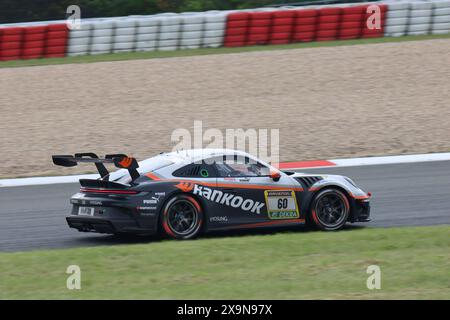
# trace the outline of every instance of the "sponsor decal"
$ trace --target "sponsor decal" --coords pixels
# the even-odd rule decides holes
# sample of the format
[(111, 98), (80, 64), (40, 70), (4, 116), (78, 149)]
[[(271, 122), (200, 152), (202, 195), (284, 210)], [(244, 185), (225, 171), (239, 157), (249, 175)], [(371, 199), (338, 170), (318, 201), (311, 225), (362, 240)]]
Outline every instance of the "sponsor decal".
[(288, 219), (299, 218), (299, 211), (294, 190), (265, 190), (265, 197), (267, 206), (268, 216), (271, 219)]
[(209, 172), (205, 169), (201, 169), (200, 173), (203, 178), (205, 178), (209, 177)]
[(147, 206), (148, 207), (144, 206), (139, 206), (138, 205), (137, 210), (156, 210), (157, 207), (153, 207)]
[(119, 163), (120, 166), (124, 168), (129, 168), (132, 163), (132, 158), (126, 157), (124, 157)]
[(226, 216), (214, 216), (209, 218), (210, 222), (226, 222), (228, 221), (228, 217)]
[(160, 196), (165, 196), (166, 194), (166, 192), (155, 192), (155, 196), (162, 197)]
[(143, 200), (143, 203), (146, 204), (158, 204), (160, 199), (159, 195), (158, 197), (152, 196), (151, 199), (149, 199)]
[(101, 206), (103, 205), (102, 201), (92, 201), (80, 200), (72, 199), (70, 200), (71, 204), (75, 204), (88, 205)]
[(181, 182), (174, 187), (178, 188), (184, 192), (188, 192), (193, 191), (191, 190), (195, 187), (194, 186), (192, 183), (186, 182)]
[(265, 204), (261, 202), (250, 199), (244, 199), (243, 197), (228, 193), (218, 190), (213, 190), (213, 189), (195, 184), (190, 184), (189, 190), (192, 190), (192, 193), (206, 199), (226, 206), (230, 206), (234, 208), (238, 208), (244, 211), (248, 211), (253, 213), (260, 214), (261, 210)]

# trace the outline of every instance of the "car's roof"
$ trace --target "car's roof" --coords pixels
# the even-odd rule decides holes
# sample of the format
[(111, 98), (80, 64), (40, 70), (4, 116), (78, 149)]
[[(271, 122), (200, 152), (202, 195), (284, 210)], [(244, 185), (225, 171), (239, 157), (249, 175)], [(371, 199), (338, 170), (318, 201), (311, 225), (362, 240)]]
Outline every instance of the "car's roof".
[(219, 149), (207, 148), (205, 149), (194, 149), (174, 151), (169, 153), (162, 153), (161, 155), (169, 158), (173, 161), (177, 163), (190, 163), (199, 161), (207, 159), (212, 157), (219, 156), (234, 155), (245, 156), (253, 159), (257, 159), (249, 154), (245, 152), (237, 150), (227, 149)]
[[(217, 149), (208, 148), (204, 149), (194, 149), (175, 151), (164, 153), (164, 152), (152, 157), (139, 162), (138, 172), (142, 174), (150, 172), (154, 172), (164, 176), (169, 176), (177, 169), (189, 164), (199, 162), (214, 157), (232, 155), (244, 156), (268, 166), (270, 165), (243, 151), (228, 149)], [(127, 169), (121, 169), (109, 175), (112, 182), (122, 180), (122, 182), (128, 183), (130, 179)]]

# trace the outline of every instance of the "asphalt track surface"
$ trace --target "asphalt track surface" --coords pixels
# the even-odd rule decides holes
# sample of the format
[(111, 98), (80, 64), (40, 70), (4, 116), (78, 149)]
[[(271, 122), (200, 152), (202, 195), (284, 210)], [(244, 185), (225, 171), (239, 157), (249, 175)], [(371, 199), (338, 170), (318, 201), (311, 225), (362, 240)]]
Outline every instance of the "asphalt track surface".
[[(450, 161), (433, 162), (329, 168), (302, 170), (304, 172), (338, 174), (346, 175), (355, 180), (364, 190), (372, 192), (372, 222), (363, 225), (369, 227), (415, 226), (424, 225), (450, 224)], [(153, 237), (134, 237), (120, 238), (109, 235), (100, 235), (89, 233), (81, 233), (73, 229), (69, 229), (64, 218), (70, 209), (69, 199), (71, 195), (77, 192), (79, 188), (79, 184), (57, 184), (36, 186), (0, 188), (0, 251), (24, 251), (42, 249), (75, 247), (132, 243), (150, 243), (159, 240)], [(221, 233), (209, 235), (211, 237), (236, 236), (252, 233), (281, 232), (279, 229), (267, 231), (242, 231), (230, 233)], [(304, 228), (298, 228), (298, 232), (303, 232)]]

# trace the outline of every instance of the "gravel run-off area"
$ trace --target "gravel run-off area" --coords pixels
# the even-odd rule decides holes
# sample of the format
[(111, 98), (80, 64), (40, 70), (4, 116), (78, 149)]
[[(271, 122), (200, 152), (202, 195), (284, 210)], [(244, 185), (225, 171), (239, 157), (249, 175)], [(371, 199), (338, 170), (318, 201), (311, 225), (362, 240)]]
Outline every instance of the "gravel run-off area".
[(320, 48), (282, 50), (216, 55), (84, 64), (74, 64), (0, 69), (0, 149), (3, 159), (0, 163), (0, 178), (12, 177), (69, 174), (92, 171), (94, 166), (82, 166), (74, 168), (58, 168), (51, 163), (51, 155), (93, 151), (101, 155), (108, 153), (126, 153), (142, 159), (163, 151), (170, 151), (176, 144), (170, 141), (173, 130), (180, 128), (192, 129), (195, 120), (203, 120), (203, 130), (210, 128), (269, 128), (280, 129), (280, 161), (450, 151), (450, 39), (433, 40)]

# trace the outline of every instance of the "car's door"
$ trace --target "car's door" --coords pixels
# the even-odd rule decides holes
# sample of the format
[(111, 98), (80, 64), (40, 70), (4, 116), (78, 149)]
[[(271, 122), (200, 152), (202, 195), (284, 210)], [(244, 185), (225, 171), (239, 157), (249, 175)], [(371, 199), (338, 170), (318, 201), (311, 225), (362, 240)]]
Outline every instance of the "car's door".
[(287, 219), (294, 219), (299, 217), (299, 208), (297, 204), (295, 193), (295, 188), (290, 177), (283, 173), (280, 173), (279, 179), (274, 180), (271, 176), (270, 168), (257, 161), (243, 156), (235, 155), (231, 157), (227, 155), (220, 160), (215, 162), (217, 174), (217, 187), (227, 195), (229, 201), (223, 199), (220, 202), (224, 215), (227, 215), (228, 222), (234, 224), (248, 224), (266, 222), (274, 220)]

